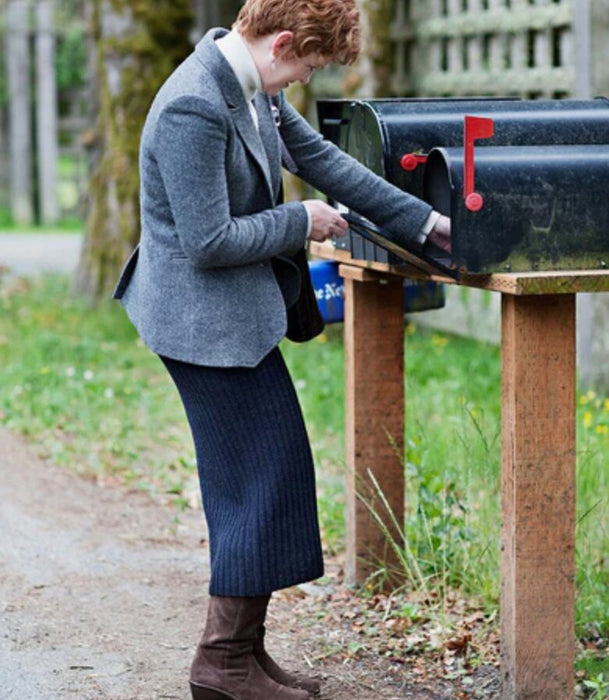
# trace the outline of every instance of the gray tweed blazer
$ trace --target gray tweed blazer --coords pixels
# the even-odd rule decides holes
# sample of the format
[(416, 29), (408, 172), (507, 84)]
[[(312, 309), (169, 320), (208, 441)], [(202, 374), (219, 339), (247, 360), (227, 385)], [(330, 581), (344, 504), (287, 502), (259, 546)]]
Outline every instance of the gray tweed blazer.
[[(141, 206), (141, 241), (126, 264), (113, 296), (121, 301), (144, 342), (156, 353), (187, 362), (211, 366), (255, 366), (286, 334), (286, 308), (270, 263), (272, 256), (294, 253), (305, 244), (308, 218), (304, 206), (298, 201), (275, 206), (281, 181), (281, 158), (277, 134), (266, 95), (256, 94), (255, 103), (259, 118), (259, 133), (255, 128), (240, 85), (214, 41), (227, 30), (211, 29), (159, 90), (147, 117), (140, 144)], [(318, 134), (280, 94), (281, 134), (303, 180), (382, 226), (397, 240), (414, 240), (432, 208), (379, 178)]]

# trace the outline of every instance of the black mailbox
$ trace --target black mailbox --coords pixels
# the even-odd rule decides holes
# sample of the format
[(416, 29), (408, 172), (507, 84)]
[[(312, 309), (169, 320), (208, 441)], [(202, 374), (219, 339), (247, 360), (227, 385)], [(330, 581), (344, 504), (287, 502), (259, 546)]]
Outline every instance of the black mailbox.
[[(609, 257), (609, 228), (607, 224), (607, 207), (603, 207), (602, 182), (609, 186), (609, 173), (605, 145), (609, 145), (609, 100), (602, 98), (591, 100), (551, 100), (487, 99), (401, 99), (358, 101), (337, 100), (323, 101), (317, 106), (321, 132), (369, 168), (408, 192), (425, 199), (453, 220), (453, 256), (445, 261), (472, 272), (500, 270), (575, 269), (604, 266)], [(356, 235), (348, 242), (353, 256), (387, 261), (387, 255)], [(466, 116), (474, 124), (467, 139), (465, 132)], [(439, 258), (447, 258), (428, 246), (424, 252)], [(475, 179), (475, 191), (471, 184), (472, 175)]]
[[(425, 198), (439, 211), (451, 217), (452, 226), (452, 263), (470, 272), (593, 269), (607, 268), (609, 264), (609, 145), (476, 147), (470, 187), (467, 183), (468, 169), (463, 149), (434, 149), (429, 156), (425, 172)], [(424, 252), (446, 262), (446, 254), (425, 245)]]

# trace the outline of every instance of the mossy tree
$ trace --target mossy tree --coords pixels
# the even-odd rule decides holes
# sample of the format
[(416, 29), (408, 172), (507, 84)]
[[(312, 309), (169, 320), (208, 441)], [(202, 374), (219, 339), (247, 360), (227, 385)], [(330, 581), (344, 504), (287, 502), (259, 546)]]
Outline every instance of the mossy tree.
[(192, 0), (91, 0), (89, 6), (93, 64), (92, 106), (96, 115), (96, 122), (87, 139), (90, 152), (90, 178), (85, 221), (85, 236), (80, 263), (75, 281), (76, 290), (95, 301), (109, 296), (125, 260), (139, 239), (139, 200), (138, 151), (140, 134), (147, 111), (158, 88), (179, 62), (191, 51), (190, 34), (193, 24)]
[(393, 57), (392, 53), (394, 47), (391, 40), (391, 25), (394, 14), (395, 0), (356, 0), (361, 14), (362, 53), (358, 66), (359, 85), (357, 91), (361, 97), (386, 97), (391, 95), (391, 78)]

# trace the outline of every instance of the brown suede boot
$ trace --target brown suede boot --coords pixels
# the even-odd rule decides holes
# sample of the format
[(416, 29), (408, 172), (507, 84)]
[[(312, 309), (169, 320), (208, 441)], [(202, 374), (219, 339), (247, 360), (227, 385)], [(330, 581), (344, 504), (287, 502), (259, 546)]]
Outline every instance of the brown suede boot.
[(283, 670), (273, 659), (267, 652), (264, 645), (265, 628), (262, 624), (258, 631), (258, 638), (254, 644), (253, 651), (254, 656), (259, 665), (266, 674), (268, 676), (279, 684), (292, 688), (300, 688), (306, 691), (312, 695), (318, 695), (321, 691), (321, 684), (318, 680), (311, 678), (295, 676)]
[(210, 596), (206, 627), (192, 663), (190, 684), (193, 700), (309, 700), (309, 695), (306, 691), (285, 687), (268, 677), (260, 667), (253, 656), (253, 647), (257, 637), (257, 632), (264, 620), (269, 596), (251, 598)]

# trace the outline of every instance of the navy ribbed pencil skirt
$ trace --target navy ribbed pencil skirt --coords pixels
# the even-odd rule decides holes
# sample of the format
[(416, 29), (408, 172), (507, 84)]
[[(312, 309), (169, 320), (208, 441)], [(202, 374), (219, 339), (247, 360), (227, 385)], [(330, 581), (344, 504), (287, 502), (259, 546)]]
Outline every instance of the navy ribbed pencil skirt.
[(201, 366), (161, 357), (178, 388), (193, 435), (204, 510), (209, 530), (211, 565), (210, 594), (221, 596), (258, 596), (322, 576), (323, 565), (318, 523), (313, 462), (309, 442), (295, 389), (279, 349), (275, 348), (254, 368), (224, 368)]

